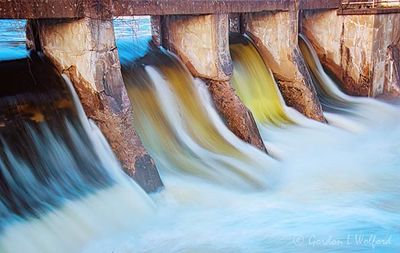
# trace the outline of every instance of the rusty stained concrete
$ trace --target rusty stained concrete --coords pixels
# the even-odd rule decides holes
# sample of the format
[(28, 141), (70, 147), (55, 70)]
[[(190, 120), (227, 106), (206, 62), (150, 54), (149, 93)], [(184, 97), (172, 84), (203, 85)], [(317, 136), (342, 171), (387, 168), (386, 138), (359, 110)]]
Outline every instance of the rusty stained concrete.
[(194, 76), (203, 79), (207, 85), (216, 108), (230, 130), (237, 136), (243, 140), (264, 151), (266, 150), (258, 130), (251, 113), (242, 103), (230, 84), (233, 67), (229, 49), (229, 27), (227, 14), (220, 14), (216, 15), (178, 16), (164, 16), (162, 22), (162, 28), (161, 30), (163, 46), (179, 56), (182, 61)]
[(31, 20), (27, 25), (31, 28), (27, 30), (28, 44), (43, 52), (55, 65), (60, 72), (65, 74), (70, 78), (79, 97), (88, 118), (93, 119), (105, 136), (123, 167), (126, 173), (133, 177), (148, 192), (155, 191), (162, 186), (155, 164), (144, 148), (133, 126), (132, 110), (122, 78), (118, 54), (115, 44), (113, 25), (111, 20), (104, 21), (85, 18), (77, 20)]
[(229, 49), (228, 29), (227, 28), (228, 20), (227, 15), (209, 15), (187, 16), (164, 16), (162, 23), (163, 46), (177, 54), (193, 75), (201, 78), (222, 81), (229, 81), (232, 74), (233, 68), (230, 56)]
[(321, 122), (325, 122), (320, 103), (313, 85), (305, 63), (298, 46), (298, 13), (294, 8), (292, 11), (251, 13), (245, 14), (243, 19), (245, 31), (254, 42), (266, 64), (272, 71), (287, 105), (293, 107), (306, 116), (310, 118)]
[[(50, 18), (81, 18), (85, 17), (109, 19), (114, 16), (153, 15), (174, 15), (201, 14), (243, 12), (270, 10), (283, 10), (288, 8), (290, 0), (225, 0), (221, 1), (201, 0), (104, 0), (11, 0), (0, 0), (0, 18), (14, 18), (27, 19)], [(317, 0), (306, 0), (315, 2)]]
[(347, 94), (358, 96), (384, 96), (395, 97), (400, 95), (398, 77), (398, 63), (400, 59), (398, 54), (400, 37), (400, 14), (395, 13), (380, 15), (337, 15), (336, 11), (312, 11), (303, 11), (302, 26), (302, 31), (310, 40), (316, 50), (319, 57), (324, 67), (338, 79), (342, 84), (342, 88)]
[[(288, 10), (290, 5), (295, 0), (212, 0), (145, 0), (34, 0), (0, 0), (0, 18), (14, 18), (27, 19), (50, 18), (80, 18), (87, 17), (108, 19), (115, 16), (154, 15), (177, 15), (200, 14), (212, 14), (235, 13)], [(299, 4), (300, 9), (337, 9), (340, 5), (340, 0), (296, 0)]]

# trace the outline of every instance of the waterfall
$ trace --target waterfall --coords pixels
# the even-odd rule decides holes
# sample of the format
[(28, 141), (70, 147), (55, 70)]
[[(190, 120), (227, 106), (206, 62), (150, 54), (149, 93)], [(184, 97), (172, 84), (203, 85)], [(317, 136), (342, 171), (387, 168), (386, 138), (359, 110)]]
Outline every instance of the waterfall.
[[(399, 116), (397, 110), (392, 106), (383, 102), (374, 99), (361, 97), (352, 97), (343, 93), (333, 79), (325, 71), (312, 45), (304, 35), (300, 34), (299, 37), (299, 45), (313, 80), (313, 82), (327, 119), (329, 123), (355, 131), (363, 131), (367, 125), (380, 123), (375, 116), (377, 113), (387, 118), (387, 120), (392, 120)], [(345, 115), (348, 117), (343, 117)]]
[[(59, 75), (46, 59), (35, 53), (31, 53), (30, 57), (16, 60), (4, 61), (0, 63), (0, 69), (5, 85), (0, 88), (2, 96), (0, 107), (1, 114), (0, 127), (0, 252), (77, 252), (83, 249), (90, 240), (101, 238), (114, 232), (130, 229), (152, 213), (153, 205), (144, 192), (133, 182), (124, 175), (107, 142), (95, 124), (88, 121), (68, 77)], [(134, 211), (135, 217), (127, 219)]]
[(132, 106), (135, 126), (145, 146), (156, 162), (165, 185), (163, 191), (148, 195), (123, 173), (106, 140), (95, 123), (87, 118), (71, 83), (67, 76), (59, 74), (42, 55), (33, 53), (28, 56), (6, 54), (8, 60), (0, 62), (0, 173), (0, 252), (65, 253), (227, 253), (301, 252), (314, 253), (356, 252), (399, 252), (400, 248), (400, 144), (399, 105), (390, 105), (368, 98), (356, 98), (345, 95), (325, 72), (310, 44), (300, 38), (300, 45), (329, 122), (324, 124), (309, 120), (284, 104), (273, 77), (253, 46), (246, 38), (232, 39), (231, 49), (235, 67), (233, 84), (243, 102), (253, 111), (269, 152), (276, 160), (239, 139), (227, 128), (215, 109), (207, 88), (203, 81), (193, 78), (178, 58), (169, 52), (151, 45), (148, 37), (129, 42), (119, 40), (118, 45), (124, 80)]
[[(193, 78), (188, 71), (176, 57), (167, 52), (157, 49), (150, 49), (146, 55), (133, 62), (128, 61), (122, 62), (122, 70), (125, 84), (134, 109), (135, 126), (144, 144), (151, 154), (158, 162), (158, 167), (163, 171), (167, 170), (181, 175), (190, 175), (233, 188), (240, 189), (260, 189), (272, 186), (276, 162), (257, 149), (241, 141), (227, 129), (215, 110), (210, 99), (208, 92), (203, 82)], [(130, 51), (124, 49), (129, 47), (120, 46), (121, 59), (126, 59)]]
[[(361, 132), (350, 132), (322, 123), (315, 127), (305, 127), (298, 124), (287, 126), (265, 123), (269, 144), (273, 144), (280, 151), (279, 174), (274, 175), (278, 180), (274, 187), (259, 191), (242, 191), (245, 187), (241, 181), (242, 175), (234, 178), (219, 172), (222, 167), (216, 155), (224, 154), (239, 166), (243, 166), (243, 153), (232, 150), (232, 138), (221, 139), (220, 134), (229, 135), (228, 130), (222, 124), (215, 129), (211, 123), (222, 123), (213, 108), (206, 90), (201, 81), (194, 79), (174, 56), (162, 50), (150, 49), (147, 54), (135, 51), (136, 61), (123, 63), (124, 78), (133, 105), (137, 129), (146, 146), (160, 166), (166, 190), (155, 197), (155, 202), (160, 213), (142, 234), (132, 232), (129, 237), (115, 239), (114, 243), (98, 245), (88, 252), (111, 252), (122, 253), (145, 252), (309, 252), (370, 252), (375, 250), (381, 252), (396, 252), (400, 247), (400, 233), (398, 227), (400, 220), (398, 172), (400, 146), (399, 141), (400, 127), (383, 114), (374, 114), (374, 120), (382, 123), (377, 125), (370, 124)], [(361, 109), (350, 108), (348, 114), (340, 115), (343, 119), (352, 120), (352, 114), (373, 115), (374, 108), (367, 106)], [(253, 167), (243, 167), (251, 175), (257, 175), (257, 165), (253, 163)], [(241, 185), (240, 191), (232, 189), (226, 185)], [(238, 173), (225, 163), (230, 175)], [(237, 84), (252, 86), (253, 82)], [(129, 59), (122, 51), (122, 58)], [(391, 107), (395, 111), (400, 109)], [(248, 149), (256, 153), (255, 149)]]
[[(242, 101), (250, 110), (253, 114), (258, 124), (260, 130), (265, 140), (268, 139), (268, 134), (269, 128), (273, 125), (281, 127), (288, 127), (292, 124), (295, 124), (307, 127), (318, 128), (319, 124), (306, 118), (296, 110), (286, 105), (284, 100), (280, 92), (276, 81), (271, 70), (263, 60), (250, 39), (247, 36), (238, 34), (231, 34), (230, 43), (230, 51), (234, 67), (233, 71), (232, 84), (236, 92)], [(274, 153), (273, 147), (269, 146), (270, 154)]]
[(264, 123), (270, 123), (278, 125), (290, 123), (291, 121), (285, 110), (286, 106), (270, 69), (265, 64), (252, 43), (247, 37), (240, 35), (231, 35), (230, 44), (230, 51), (234, 67), (232, 80), (232, 84), (243, 103), (250, 109), (257, 121)]

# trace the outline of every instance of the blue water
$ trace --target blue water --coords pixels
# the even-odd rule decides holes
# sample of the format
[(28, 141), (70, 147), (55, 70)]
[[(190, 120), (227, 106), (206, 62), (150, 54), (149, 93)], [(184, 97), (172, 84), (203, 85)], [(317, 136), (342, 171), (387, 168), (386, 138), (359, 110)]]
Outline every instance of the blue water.
[(27, 56), (27, 53), (25, 45), (25, 30), (26, 20), (0, 20), (0, 60), (7, 60), (12, 59), (23, 58)]
[[(25, 44), (26, 40), (25, 32), (26, 20), (0, 20), (0, 60), (4, 60), (17, 59), (27, 57), (27, 52)], [(114, 19), (114, 29), (118, 41), (127, 41), (131, 43), (140, 44), (143, 37), (149, 37), (151, 33), (150, 17), (146, 16), (141, 17), (136, 17), (132, 18), (128, 17), (120, 17)], [(137, 51), (142, 52), (143, 50)]]
[[(321, 252), (370, 252), (395, 253), (400, 251), (400, 110), (398, 106), (394, 107), (383, 105), (379, 111), (366, 109), (362, 113), (362, 118), (368, 118), (369, 125), (363, 127), (363, 131), (355, 132), (316, 123), (310, 128), (295, 126), (283, 128), (269, 127), (260, 129), (267, 148), (274, 151), (280, 161), (278, 177), (279, 181), (274, 188), (261, 192), (247, 193), (240, 189), (232, 190), (191, 177), (163, 174), (165, 191), (151, 196), (157, 212), (139, 228), (132, 225), (121, 233), (114, 231), (99, 239), (87, 243), (85, 252), (130, 253), (144, 252), (175, 253), (203, 253), (224, 252), (235, 253), (294, 252), (298, 253)], [(90, 203), (86, 216), (74, 215), (58, 217), (58, 223), (44, 225), (40, 232), (45, 239), (38, 241), (26, 235), (34, 235), (38, 233), (29, 226), (9, 233), (19, 240), (12, 241), (2, 238), (13, 248), (19, 241), (37, 244), (38, 252), (46, 252), (47, 243), (63, 245), (65, 241), (72, 245), (72, 238), (87, 238), (77, 236), (78, 232), (95, 231), (96, 225), (92, 229), (80, 230), (85, 224), (81, 217), (90, 218), (92, 213), (96, 215), (104, 211), (95, 209)], [(130, 52), (122, 57), (140, 58), (144, 53), (142, 49), (147, 46), (145, 37), (149, 37), (149, 20), (115, 20), (115, 28), (118, 44), (126, 46)], [(12, 22), (0, 20), (0, 60), (21, 57), (25, 54), (23, 21)], [(114, 201), (115, 209), (105, 209), (107, 219), (90, 221), (104, 230), (110, 227), (108, 222), (111, 216), (125, 215), (123, 220), (139, 219), (134, 206), (139, 199), (133, 199), (131, 206), (129, 196), (125, 196), (120, 206)], [(116, 200), (119, 194), (99, 199), (102, 206), (114, 196)], [(71, 220), (79, 224), (72, 230), (67, 230)], [(71, 252), (61, 246), (58, 252)], [(118, 215), (113, 215), (114, 210), (119, 210)], [(46, 238), (52, 238), (52, 242), (46, 242)], [(56, 236), (61, 230), (62, 236)]]

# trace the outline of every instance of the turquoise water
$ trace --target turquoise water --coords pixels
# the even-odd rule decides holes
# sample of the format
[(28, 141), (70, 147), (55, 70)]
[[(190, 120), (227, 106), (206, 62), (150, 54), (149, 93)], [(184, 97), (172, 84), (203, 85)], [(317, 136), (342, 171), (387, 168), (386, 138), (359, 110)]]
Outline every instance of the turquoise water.
[(27, 56), (25, 44), (25, 28), (26, 20), (0, 20), (0, 60), (14, 59), (19, 58), (23, 58)]
[[(162, 164), (157, 164), (166, 187), (162, 192), (150, 195), (150, 200), (134, 187), (125, 186), (99, 193), (95, 197), (72, 202), (63, 208), (56, 210), (50, 215), (9, 227), (6, 232), (0, 233), (0, 244), (11, 252), (34, 252), (139, 253), (143, 252), (176, 253), (200, 253), (227, 252), (231, 253), (298, 252), (302, 253), (333, 252), (370, 252), (395, 253), (400, 251), (400, 108), (366, 98), (362, 108), (352, 112), (353, 117), (331, 113), (330, 118), (335, 119), (338, 127), (313, 122), (303, 117), (304, 126), (289, 126), (282, 128), (274, 126), (260, 126), (260, 131), (267, 148), (274, 157), (274, 184), (267, 189), (252, 191), (238, 187), (233, 189), (190, 175), (183, 174), (174, 168), (163, 168)], [(116, 22), (115, 30), (118, 41), (120, 58), (126, 60), (134, 60), (146, 55), (149, 21), (145, 19), (137, 25), (126, 20)], [(177, 128), (183, 113), (176, 94), (172, 94), (168, 88), (168, 80), (161, 75), (156, 62), (143, 64), (153, 66), (144, 68), (151, 87), (164, 87), (155, 99), (162, 105), (153, 114), (179, 115), (169, 120), (170, 126)], [(207, 108), (207, 120), (218, 126), (221, 122), (214, 109), (206, 89), (198, 79), (185, 83), (196, 91), (196, 107)], [(22, 50), (21, 33), (9, 30), (12, 25), (6, 24), (3, 31), (10, 36), (4, 42), (12, 52)], [(233, 137), (225, 127), (219, 127), (224, 137), (247, 150), (245, 145)], [(151, 127), (142, 131), (149, 136), (163, 136)], [(110, 161), (110, 168), (117, 168), (110, 155), (102, 152), (104, 161)], [(206, 160), (208, 153), (194, 153)], [(167, 149), (161, 151), (173, 157), (173, 152)], [(133, 27), (138, 27), (144, 31), (134, 33)], [(132, 109), (137, 113), (147, 108), (136, 108)], [(195, 132), (188, 123), (187, 131)], [(14, 53), (0, 53), (5, 57)], [(248, 173), (253, 173), (252, 168), (247, 168)]]
[[(87, 252), (214, 252), (248, 252), (252, 253), (273, 252), (400, 252), (400, 176), (399, 172), (400, 160), (400, 108), (370, 99), (363, 99), (363, 108), (353, 111), (352, 116), (331, 114), (339, 127), (314, 122), (301, 116), (297, 119), (302, 125), (281, 127), (271, 126), (259, 126), (268, 151), (277, 159), (277, 164), (268, 165), (273, 172), (274, 183), (266, 190), (251, 192), (239, 187), (233, 190), (195, 177), (190, 177), (176, 170), (159, 166), (166, 190), (153, 196), (158, 213), (142, 232), (129, 234), (118, 238), (110, 238), (106, 245), (94, 243)], [(157, 92), (161, 109), (149, 113), (150, 118), (158, 114), (185, 116), (181, 107), (173, 107), (173, 101), (186, 99), (177, 94), (171, 95), (164, 83), (171, 79), (166, 76), (162, 77), (163, 70), (158, 63), (147, 60), (147, 64), (153, 67), (145, 69), (149, 77), (142, 82), (150, 79), (155, 89), (165, 87)], [(132, 47), (139, 51), (145, 50), (143, 41), (140, 47), (125, 45), (120, 50), (121, 57), (128, 58)], [(154, 127), (140, 132), (144, 139), (155, 138)], [(137, 120), (146, 122), (146, 118), (141, 116), (146, 109), (135, 103), (134, 110), (140, 115)], [(199, 94), (203, 94), (204, 88), (200, 82), (187, 82), (186, 85), (199, 90)], [(206, 94), (197, 106), (204, 108), (213, 108)], [(169, 124), (178, 125), (180, 118), (169, 119)], [(164, 155), (175, 156), (170, 150), (164, 149)], [(249, 172), (257, 176), (255, 168)], [(219, 120), (211, 119), (218, 126)], [(208, 112), (211, 118), (213, 110)], [(221, 131), (229, 131), (221, 127)], [(192, 97), (193, 102), (198, 100)]]

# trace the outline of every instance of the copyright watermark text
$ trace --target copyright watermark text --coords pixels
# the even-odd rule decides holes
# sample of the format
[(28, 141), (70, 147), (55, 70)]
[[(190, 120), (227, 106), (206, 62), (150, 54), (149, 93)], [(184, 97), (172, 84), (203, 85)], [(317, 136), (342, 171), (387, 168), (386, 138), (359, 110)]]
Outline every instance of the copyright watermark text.
[(329, 236), (323, 237), (315, 235), (301, 236), (294, 236), (291, 242), (293, 244), (296, 246), (309, 247), (368, 247), (373, 249), (381, 247), (386, 247), (392, 244), (392, 235), (383, 236), (379, 236), (372, 234), (349, 234), (343, 238), (336, 238), (333, 236)]

